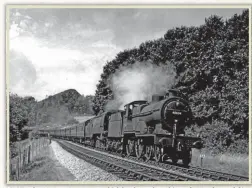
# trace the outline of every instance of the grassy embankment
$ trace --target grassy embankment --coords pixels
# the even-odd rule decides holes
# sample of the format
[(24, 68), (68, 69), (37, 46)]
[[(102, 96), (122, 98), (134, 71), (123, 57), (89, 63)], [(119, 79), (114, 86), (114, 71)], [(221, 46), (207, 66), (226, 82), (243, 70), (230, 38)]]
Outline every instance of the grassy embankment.
[(249, 170), (249, 159), (248, 155), (244, 154), (234, 154), (226, 153), (220, 154), (213, 156), (210, 151), (206, 150), (201, 152), (200, 151), (195, 149), (194, 151), (193, 149), (192, 165), (199, 166), (201, 166), (201, 160), (200, 155), (201, 153), (205, 155), (202, 162), (202, 166), (203, 168), (215, 170), (238, 175), (248, 176)]

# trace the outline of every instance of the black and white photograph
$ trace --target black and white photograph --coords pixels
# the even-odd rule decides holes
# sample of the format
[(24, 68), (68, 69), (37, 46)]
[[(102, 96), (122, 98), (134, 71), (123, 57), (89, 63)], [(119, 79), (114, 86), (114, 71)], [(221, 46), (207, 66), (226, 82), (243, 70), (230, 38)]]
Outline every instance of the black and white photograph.
[(15, 5), (6, 5), (6, 23), (7, 51), (6, 55), (7, 115), (7, 183), (38, 183), (77, 182), (81, 184), (111, 182), (121, 183), (134, 182), (156, 182), (165, 184), (174, 182), (227, 183), (245, 184), (251, 182), (250, 171), (250, 157), (249, 93), (249, 25), (251, 17), (251, 7), (247, 6), (187, 6), (97, 6)]

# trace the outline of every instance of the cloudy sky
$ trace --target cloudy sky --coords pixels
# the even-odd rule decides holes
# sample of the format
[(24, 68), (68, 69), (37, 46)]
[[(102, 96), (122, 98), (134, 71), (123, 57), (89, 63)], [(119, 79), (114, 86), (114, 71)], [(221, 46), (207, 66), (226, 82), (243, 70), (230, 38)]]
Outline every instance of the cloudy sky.
[(9, 33), (10, 47), (10, 60), (9, 64), (10, 70), (10, 92), (23, 96), (33, 96), (38, 100), (43, 100), (47, 95), (52, 95), (67, 89), (75, 89), (80, 93), (86, 95), (95, 93), (96, 86), (103, 68), (107, 61), (112, 60), (118, 52), (128, 48), (137, 47), (144, 41), (156, 39), (162, 37), (168, 29), (182, 25), (187, 26), (197, 26), (203, 24), (205, 17), (215, 14), (227, 19), (236, 13), (241, 13), (243, 9), (11, 9), (10, 14), (10, 29)]

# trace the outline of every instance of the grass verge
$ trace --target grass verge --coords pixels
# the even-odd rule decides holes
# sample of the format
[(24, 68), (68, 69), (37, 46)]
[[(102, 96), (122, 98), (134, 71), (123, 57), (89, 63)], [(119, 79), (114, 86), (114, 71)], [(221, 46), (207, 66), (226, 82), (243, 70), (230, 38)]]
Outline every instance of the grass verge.
[(205, 156), (202, 161), (202, 167), (205, 168), (224, 172), (232, 174), (242, 175), (248, 177), (249, 169), (249, 160), (248, 155), (244, 154), (236, 154), (226, 153), (220, 154), (215, 156), (211, 155), (211, 152), (207, 150), (201, 151), (195, 149), (194, 151), (193, 149), (192, 165), (199, 166), (201, 166), (201, 160), (200, 155), (204, 153)]

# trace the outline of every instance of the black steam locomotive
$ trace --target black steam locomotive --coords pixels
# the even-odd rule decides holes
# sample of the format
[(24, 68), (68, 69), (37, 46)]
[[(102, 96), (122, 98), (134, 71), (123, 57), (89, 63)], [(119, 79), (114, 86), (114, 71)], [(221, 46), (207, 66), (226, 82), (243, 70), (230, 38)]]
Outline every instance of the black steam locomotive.
[(112, 111), (105, 112), (88, 120), (84, 123), (61, 129), (48, 130), (50, 135), (53, 137), (76, 141), (88, 145), (106, 150), (120, 152), (124, 155), (131, 156), (131, 155), (148, 160), (164, 161), (168, 159), (171, 159), (173, 163), (177, 163), (179, 159), (182, 159), (183, 164), (187, 166), (191, 162), (192, 152), (192, 148), (202, 148), (202, 140), (198, 137), (191, 137), (185, 136), (184, 128), (189, 125), (192, 119), (192, 113), (188, 103), (176, 90), (170, 90), (165, 96), (154, 95), (151, 102), (143, 101), (134, 101), (124, 106), (124, 110)]

